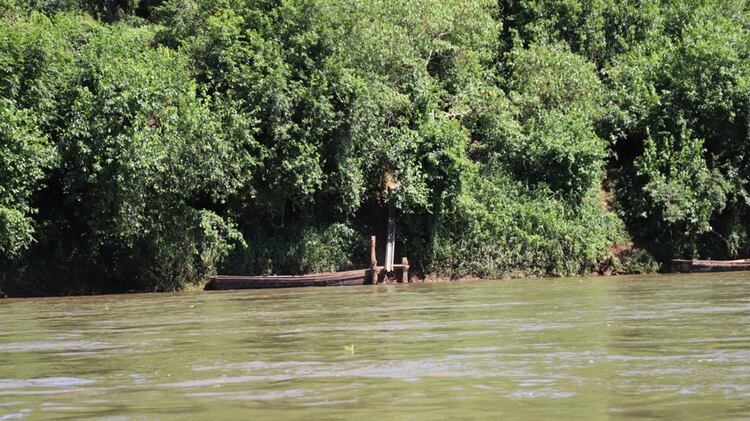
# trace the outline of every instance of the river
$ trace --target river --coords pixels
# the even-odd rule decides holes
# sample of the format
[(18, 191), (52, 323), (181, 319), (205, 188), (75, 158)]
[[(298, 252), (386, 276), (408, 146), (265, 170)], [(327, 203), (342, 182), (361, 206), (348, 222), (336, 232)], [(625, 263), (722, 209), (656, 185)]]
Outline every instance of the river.
[(0, 420), (19, 419), (315, 419), (377, 420), (490, 419), (750, 419), (750, 273), (573, 278), (326, 288), (0, 300)]

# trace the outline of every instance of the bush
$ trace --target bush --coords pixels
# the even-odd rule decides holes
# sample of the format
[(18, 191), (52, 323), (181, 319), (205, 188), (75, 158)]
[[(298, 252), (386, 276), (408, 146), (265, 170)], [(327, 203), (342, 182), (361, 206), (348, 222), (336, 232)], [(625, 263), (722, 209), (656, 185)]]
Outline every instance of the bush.
[(601, 198), (595, 189), (588, 193), (581, 207), (572, 207), (564, 200), (557, 199), (547, 190), (541, 189), (530, 192), (521, 184), (510, 180), (504, 174), (487, 174), (468, 180), (464, 191), (454, 204), (445, 206), (446, 212), (436, 221), (435, 248), (433, 260), (428, 270), (439, 272), (452, 277), (471, 276), (492, 277), (521, 276), (558, 276), (588, 273), (593, 268), (607, 261), (609, 246), (625, 237), (624, 229), (617, 217), (603, 207)]

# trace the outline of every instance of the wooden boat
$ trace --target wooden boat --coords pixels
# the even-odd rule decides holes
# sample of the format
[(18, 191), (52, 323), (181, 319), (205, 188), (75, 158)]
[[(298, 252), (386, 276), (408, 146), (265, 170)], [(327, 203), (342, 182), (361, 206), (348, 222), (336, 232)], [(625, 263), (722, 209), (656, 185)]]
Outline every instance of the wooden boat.
[(671, 262), (673, 271), (686, 273), (693, 272), (715, 272), (738, 271), (750, 271), (750, 259), (728, 260), (698, 260), (694, 259), (690, 260), (682, 259), (675, 259)]
[(215, 275), (204, 289), (211, 290), (248, 289), (323, 286), (362, 285), (370, 282), (370, 278), (369, 269), (363, 269), (340, 272), (322, 273), (302, 275), (247, 276), (225, 275)]
[[(302, 275), (281, 275), (259, 276), (227, 275), (214, 275), (204, 289), (209, 290), (255, 289), (270, 288), (339, 286), (375, 284), (379, 282), (387, 282), (399, 279), (401, 283), (409, 283), (409, 265), (407, 257), (403, 257), (401, 264), (393, 264), (387, 269), (383, 266), (378, 266), (375, 252), (376, 240), (373, 235), (370, 245), (370, 268), (338, 272), (318, 273)], [(396, 278), (397, 271), (401, 274), (400, 278)]]
[[(268, 288), (313, 287), (336, 286), (345, 286), (375, 284), (385, 281), (384, 277), (385, 273), (384, 268), (380, 266), (375, 268), (373, 277), (373, 269), (362, 269), (339, 272), (319, 273), (300, 275), (245, 276), (239, 275), (214, 275), (206, 286), (205, 290), (261, 289)], [(400, 281), (404, 283), (408, 282), (409, 265), (394, 265), (394, 272), (398, 270), (401, 274)]]

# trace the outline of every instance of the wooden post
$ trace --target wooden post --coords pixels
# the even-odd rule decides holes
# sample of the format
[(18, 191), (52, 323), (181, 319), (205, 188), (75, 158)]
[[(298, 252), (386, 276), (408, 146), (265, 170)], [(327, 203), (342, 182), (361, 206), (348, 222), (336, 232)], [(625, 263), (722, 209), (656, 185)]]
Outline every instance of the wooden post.
[(392, 201), (389, 205), (388, 216), (387, 239), (385, 259), (384, 265), (386, 273), (391, 273), (393, 270), (395, 247), (395, 211)]
[(370, 272), (372, 284), (377, 284), (378, 278), (377, 268), (376, 247), (376, 236), (371, 236), (370, 245)]
[(409, 265), (408, 258), (403, 256), (401, 261), (402, 267), (402, 277), (401, 282), (405, 284), (409, 282)]

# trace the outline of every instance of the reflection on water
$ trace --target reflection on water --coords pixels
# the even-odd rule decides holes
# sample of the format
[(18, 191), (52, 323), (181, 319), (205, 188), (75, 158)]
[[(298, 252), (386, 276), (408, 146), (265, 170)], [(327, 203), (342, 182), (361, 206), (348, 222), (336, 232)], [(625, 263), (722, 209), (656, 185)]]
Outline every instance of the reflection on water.
[(105, 418), (120, 419), (230, 419), (234, 418), (335, 419), (382, 419), (527, 418), (568, 419), (683, 418), (740, 419), (750, 417), (750, 273), (728, 274), (478, 282), (424, 285), (326, 288), (185, 294), (164, 294), (12, 300), (0, 300), (0, 420)]

